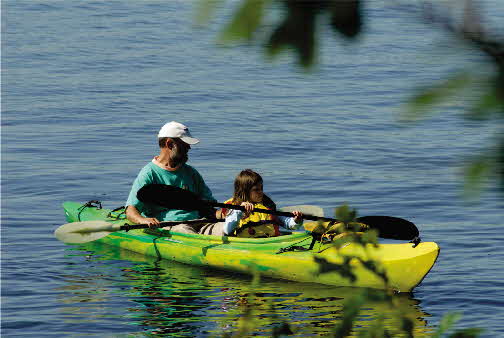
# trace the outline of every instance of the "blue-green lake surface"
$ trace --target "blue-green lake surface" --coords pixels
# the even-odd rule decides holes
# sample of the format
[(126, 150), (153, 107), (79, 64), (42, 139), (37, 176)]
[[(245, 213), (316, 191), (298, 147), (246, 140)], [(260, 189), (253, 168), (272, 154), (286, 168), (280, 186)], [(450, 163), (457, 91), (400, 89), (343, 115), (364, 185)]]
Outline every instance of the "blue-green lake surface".
[[(467, 121), (461, 118), (468, 97), (454, 99), (438, 108), (440, 113), (413, 125), (397, 122), (404, 104), (418, 86), (432, 84), (467, 67), (485, 74), (489, 67), (484, 56), (456, 40), (442, 29), (426, 24), (419, 14), (377, 1), (368, 1), (364, 33), (358, 43), (351, 44), (321, 28), (319, 66), (311, 74), (302, 73), (288, 54), (273, 63), (266, 62), (258, 47), (246, 44), (233, 48), (223, 48), (214, 43), (220, 29), (230, 19), (231, 1), (205, 29), (193, 28), (194, 2), (187, 0), (101, 1), (66, 1), (8, 0), (2, 2), (2, 108), (1, 319), (3, 336), (138, 336), (156, 334), (180, 336), (210, 336), (235, 331), (250, 290), (251, 278), (163, 261), (97, 246), (68, 246), (54, 239), (53, 231), (66, 221), (61, 206), (64, 201), (101, 200), (107, 209), (124, 205), (131, 184), (140, 168), (157, 155), (156, 133), (165, 122), (175, 120), (188, 125), (201, 142), (191, 150), (189, 163), (199, 170), (219, 202), (231, 197), (234, 177), (243, 168), (252, 168), (263, 175), (266, 191), (280, 206), (304, 204), (320, 205), (330, 217), (334, 208), (346, 202), (362, 215), (389, 215), (410, 219), (419, 227), (423, 241), (435, 241), (441, 246), (440, 258), (428, 276), (412, 294), (400, 295), (399, 302), (415, 314), (418, 336), (431, 332), (445, 313), (456, 311), (463, 315), (456, 327), (482, 327), (487, 337), (504, 336), (504, 274), (503, 195), (494, 189), (486, 190), (475, 203), (462, 200), (462, 173), (470, 158), (491, 146), (501, 127), (494, 123)], [(329, 334), (341, 317), (342, 303), (357, 290), (264, 279), (257, 291), (257, 312), (262, 325), (257, 333), (270, 335), (272, 323), (291, 322), (297, 336)], [(361, 327), (381, 313), (388, 313), (383, 304), (368, 304), (358, 319)], [(495, 22), (503, 23), (502, 11), (489, 11)]]

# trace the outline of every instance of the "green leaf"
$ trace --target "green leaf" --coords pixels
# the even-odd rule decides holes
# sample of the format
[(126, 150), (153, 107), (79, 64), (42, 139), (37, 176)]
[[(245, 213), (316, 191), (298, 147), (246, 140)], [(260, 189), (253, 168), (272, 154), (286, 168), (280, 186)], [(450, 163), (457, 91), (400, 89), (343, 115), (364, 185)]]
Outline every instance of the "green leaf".
[(380, 262), (372, 260), (364, 260), (359, 258), (359, 260), (363, 267), (364, 267), (371, 272), (375, 274), (375, 275), (383, 280), (384, 284), (388, 284), (388, 276), (387, 278), (386, 272), (382, 267), (380, 263)]
[(349, 279), (351, 283), (355, 282), (357, 278), (353, 272), (353, 268), (350, 264), (352, 257), (347, 257), (349, 256), (344, 257), (344, 262), (341, 264), (330, 262), (323, 258), (314, 256), (314, 260), (318, 265), (319, 269), (318, 273), (321, 274), (325, 273), (334, 272), (338, 273), (341, 277)]
[(480, 328), (469, 328), (465, 329), (459, 330), (448, 336), (451, 338), (475, 338), (480, 336), (483, 331), (484, 333), (484, 329)]
[(362, 21), (361, 4), (359, 0), (348, 0), (344, 1), (332, 1), (331, 8), (330, 7), (331, 15), (331, 25), (335, 31), (341, 33), (344, 37), (349, 38), (354, 38), (361, 32), (362, 26)]
[(287, 7), (287, 14), (284, 20), (272, 33), (266, 46), (266, 54), (272, 59), (280, 53), (288, 48), (292, 48), (297, 53), (299, 65), (307, 70), (315, 63), (316, 45), (316, 38), (315, 25), (317, 14), (321, 9), (321, 3), (318, 1), (297, 1), (286, 1)]
[(485, 91), (476, 104), (466, 113), (466, 118), (474, 120), (485, 120), (491, 118), (493, 113), (504, 110), (504, 101), (493, 87), (491, 90)]
[(469, 199), (479, 195), (482, 189), (484, 183), (486, 179), (488, 179), (492, 172), (495, 164), (494, 160), (487, 156), (481, 156), (471, 161), (471, 162), (467, 164), (465, 170), (464, 187), (464, 194), (465, 198)]
[(378, 238), (378, 231), (375, 229), (371, 229), (373, 230), (369, 230), (363, 233), (362, 238), (363, 243), (367, 243), (377, 245), (379, 241)]
[(345, 236), (343, 237), (334, 239), (331, 243), (336, 249), (340, 249), (345, 246), (349, 243), (353, 243), (355, 240), (355, 238), (351, 236)]
[(232, 20), (220, 35), (219, 41), (225, 44), (242, 40), (252, 40), (254, 34), (262, 22), (263, 11), (265, 4), (269, 0), (244, 0), (240, 8), (235, 13)]
[(360, 295), (351, 298), (347, 301), (346, 301), (343, 307), (343, 317), (339, 325), (335, 326), (334, 331), (334, 337), (343, 337), (347, 336), (351, 334), (354, 323), (358, 316), (361, 308), (365, 301), (365, 297)]
[(288, 322), (282, 321), (280, 325), (277, 325), (273, 327), (272, 337), (281, 337), (287, 335), (291, 335), (295, 333), (293, 331)]
[(380, 314), (377, 319), (374, 320), (367, 330), (359, 332), (359, 337), (364, 338), (371, 338), (378, 337), (383, 338), (392, 337), (392, 336), (386, 328), (384, 324), (385, 316), (382, 314)]
[(446, 331), (450, 330), (457, 321), (461, 318), (461, 314), (457, 312), (451, 312), (453, 313), (448, 313), (444, 315), (440, 322), (436, 331), (433, 335), (432, 337), (435, 338), (441, 338), (441, 337)]
[(351, 209), (347, 204), (344, 204), (336, 209), (335, 211), (335, 215), (337, 219), (346, 224), (347, 224), (354, 221), (357, 215), (357, 211), (355, 209)]
[(223, 0), (200, 0), (196, 7), (194, 20), (197, 25), (204, 25), (208, 23), (215, 12), (217, 8)]
[(406, 333), (408, 337), (414, 337), (414, 333), (413, 335), (415, 325), (413, 320), (410, 318), (409, 318), (403, 314), (403, 316), (401, 319), (401, 329)]
[(426, 117), (433, 105), (439, 104), (457, 93), (469, 84), (471, 80), (467, 74), (459, 74), (437, 85), (424, 90), (412, 97), (407, 104), (405, 111), (401, 115), (401, 119), (407, 121), (414, 121)]

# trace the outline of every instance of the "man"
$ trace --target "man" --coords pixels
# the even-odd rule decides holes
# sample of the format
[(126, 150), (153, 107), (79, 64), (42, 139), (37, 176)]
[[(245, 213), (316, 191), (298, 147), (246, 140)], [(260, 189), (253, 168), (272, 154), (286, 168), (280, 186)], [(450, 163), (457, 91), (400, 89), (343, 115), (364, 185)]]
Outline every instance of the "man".
[[(140, 171), (132, 186), (126, 205), (126, 216), (132, 223), (147, 224), (151, 227), (156, 227), (163, 221), (182, 221), (198, 219), (205, 216), (215, 216), (213, 215), (199, 215), (199, 211), (190, 211), (170, 209), (161, 206), (146, 204), (138, 200), (137, 195), (138, 190), (147, 184), (165, 184), (188, 190), (206, 200), (215, 201), (210, 190), (197, 170), (186, 163), (188, 159), (188, 152), (192, 145), (199, 144), (199, 140), (193, 137), (186, 126), (174, 121), (164, 124), (158, 134), (160, 153)], [(198, 233), (204, 224), (181, 224), (171, 227), (169, 230), (186, 233)], [(206, 224), (202, 233), (211, 234), (214, 226)]]

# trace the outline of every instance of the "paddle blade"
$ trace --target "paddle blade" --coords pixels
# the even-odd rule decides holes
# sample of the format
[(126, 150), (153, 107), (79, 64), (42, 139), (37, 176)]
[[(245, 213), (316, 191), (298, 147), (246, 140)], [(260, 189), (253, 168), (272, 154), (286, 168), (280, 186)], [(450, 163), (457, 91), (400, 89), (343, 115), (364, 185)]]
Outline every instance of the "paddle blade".
[(379, 231), (379, 237), (387, 239), (406, 240), (412, 240), (419, 236), (419, 232), (415, 224), (411, 222), (404, 219), (395, 217), (387, 216), (365, 216), (357, 218), (358, 222), (368, 225), (370, 228), (375, 229)]
[(320, 217), (324, 217), (324, 212), (322, 208), (314, 205), (295, 205), (293, 206), (289, 206), (283, 207), (279, 209), (280, 211), (287, 212), (299, 211), (303, 213), (305, 215), (310, 215)]
[(113, 232), (120, 230), (120, 225), (118, 225), (103, 221), (87, 221), (83, 222), (73, 222), (62, 225), (55, 230), (54, 234), (57, 239), (65, 243), (72, 244), (81, 244), (97, 240), (106, 236)]
[(168, 185), (160, 184), (150, 184), (141, 188), (137, 193), (137, 198), (144, 203), (157, 205), (172, 209), (185, 210), (190, 211), (197, 210), (201, 210), (205, 208), (204, 202), (195, 194), (187, 190)]

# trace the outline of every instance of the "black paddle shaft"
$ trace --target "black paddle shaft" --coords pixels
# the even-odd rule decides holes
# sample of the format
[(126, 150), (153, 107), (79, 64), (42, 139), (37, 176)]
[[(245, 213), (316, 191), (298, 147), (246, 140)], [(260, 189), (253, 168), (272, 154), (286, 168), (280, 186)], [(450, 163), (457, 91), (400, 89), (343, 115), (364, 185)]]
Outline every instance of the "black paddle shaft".
[[(151, 204), (159, 205), (167, 208), (191, 211), (196, 211), (205, 210), (208, 206), (246, 211), (245, 207), (241, 206), (205, 200), (201, 199), (195, 194), (187, 190), (168, 185), (158, 184), (151, 184), (143, 187), (138, 191), (137, 196), (140, 201)], [(293, 213), (266, 209), (254, 208), (252, 212), (256, 212), (275, 215), (279, 216), (294, 217)], [(309, 215), (303, 215), (304, 219), (316, 221), (338, 221), (334, 219)]]
[[(186, 190), (173, 186), (161, 184), (150, 184), (141, 188), (137, 194), (137, 198), (144, 203), (157, 205), (172, 209), (195, 211), (199, 211), (208, 210), (208, 206), (240, 210), (245, 211), (245, 207), (235, 205), (203, 200), (191, 191)], [(364, 216), (356, 219), (356, 221), (367, 225), (371, 228), (378, 230), (380, 237), (389, 239), (408, 240), (412, 240), (418, 237), (419, 233), (417, 228), (413, 223), (401, 218), (386, 216)], [(255, 208), (252, 212), (257, 212), (281, 216), (294, 217), (292, 213), (273, 210), (259, 209)], [(303, 215), (303, 219), (315, 221), (334, 222), (339, 222), (337, 219), (307, 215)]]

